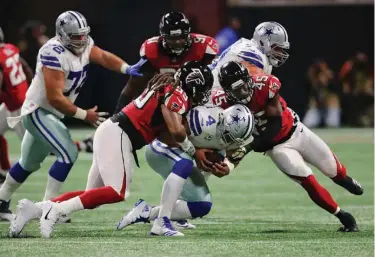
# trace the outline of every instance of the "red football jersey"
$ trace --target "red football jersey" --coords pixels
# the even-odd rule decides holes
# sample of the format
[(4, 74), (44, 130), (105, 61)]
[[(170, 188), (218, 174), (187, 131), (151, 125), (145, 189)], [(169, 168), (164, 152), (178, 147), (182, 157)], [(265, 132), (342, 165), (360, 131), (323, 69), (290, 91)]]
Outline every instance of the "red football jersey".
[(174, 73), (186, 62), (195, 60), (204, 62), (204, 64), (209, 64), (214, 59), (218, 52), (219, 48), (216, 40), (211, 37), (199, 34), (192, 33), (190, 34), (192, 42), (191, 45), (187, 51), (180, 56), (172, 57), (163, 51), (161, 47), (161, 37), (159, 36), (154, 37), (147, 40), (143, 43), (140, 50), (140, 54), (141, 58), (146, 58), (150, 63), (153, 67), (161, 73), (170, 72)]
[[(254, 115), (255, 121), (255, 125), (254, 136), (256, 136), (266, 129), (267, 124), (267, 120), (265, 114), (265, 109), (267, 105), (279, 92), (281, 86), (280, 82), (275, 76), (265, 74), (260, 76), (251, 76), (254, 82), (253, 87), (253, 91), (251, 100), (248, 106)], [(282, 115), (282, 127), (280, 131), (276, 137), (271, 140), (275, 143), (279, 142), (282, 139), (287, 136), (294, 124), (296, 114), (288, 108), (285, 100), (280, 96), (280, 100), (283, 112)], [(212, 102), (217, 105), (225, 109), (231, 105), (228, 102), (224, 91), (218, 90), (212, 94)]]
[(3, 85), (1, 85), (1, 89), (0, 100), (5, 103), (8, 109), (12, 111), (19, 109), (22, 105), (25, 99), (26, 92), (28, 88), (26, 77), (23, 71), (22, 65), (20, 61), (19, 49), (15, 46), (11, 44), (4, 44), (0, 46), (0, 68), (3, 74)]
[(138, 98), (122, 109), (122, 110), (131, 121), (136, 129), (139, 131), (147, 143), (151, 143), (159, 134), (162, 131), (167, 129), (161, 110), (161, 104), (164, 104), (168, 109), (181, 115), (187, 112), (189, 108), (187, 94), (179, 87), (174, 89), (170, 84), (157, 90), (152, 90), (146, 89)]

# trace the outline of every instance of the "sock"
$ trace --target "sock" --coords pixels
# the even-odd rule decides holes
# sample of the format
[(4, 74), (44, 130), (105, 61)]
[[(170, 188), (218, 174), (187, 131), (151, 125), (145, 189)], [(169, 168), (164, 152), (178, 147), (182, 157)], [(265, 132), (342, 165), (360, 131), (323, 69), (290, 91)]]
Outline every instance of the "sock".
[(183, 160), (176, 162), (173, 167), (172, 171), (167, 178), (164, 183), (161, 197), (161, 201), (159, 215), (158, 217), (166, 217), (171, 218), (172, 211), (177, 200), (180, 196), (181, 192), (186, 181), (187, 177), (189, 177), (192, 171), (193, 166), (193, 162), (189, 160), (183, 159)]
[[(189, 219), (193, 218), (202, 217), (208, 214), (211, 209), (212, 203), (210, 202), (188, 202), (181, 200), (177, 200), (176, 203), (173, 208), (170, 219), (175, 221)], [(158, 217), (160, 209), (160, 206), (156, 206), (151, 209), (149, 220), (153, 220)]]
[(74, 164), (68, 164), (57, 161), (55, 161), (49, 171), (49, 174), (46, 188), (44, 198), (43, 200), (48, 200), (53, 198), (59, 195), (60, 190), (73, 165)]
[(9, 201), (13, 193), (18, 189), (31, 173), (23, 169), (19, 163), (17, 162), (10, 170), (7, 175), (6, 179), (0, 189), (0, 200)]
[(346, 179), (347, 175), (347, 172), (345, 166), (341, 164), (334, 153), (332, 151), (332, 154), (334, 158), (336, 163), (337, 175), (331, 179), (335, 182), (337, 181)]
[(339, 209), (338, 205), (333, 199), (329, 192), (323, 187), (319, 184), (313, 175), (311, 175), (301, 180), (300, 179), (302, 187), (306, 190), (310, 197), (316, 204), (330, 213), (333, 214), (337, 213)]
[(0, 168), (3, 170), (9, 170), (10, 168), (10, 163), (8, 149), (8, 145), (7, 141), (3, 135), (0, 135)]
[(57, 197), (52, 199), (51, 201), (54, 202), (61, 202), (66, 201), (72, 198), (80, 195), (84, 193), (85, 191), (83, 190), (81, 191), (77, 191), (67, 192)]
[(64, 214), (70, 214), (73, 212), (79, 211), (84, 209), (84, 207), (81, 200), (79, 196), (76, 196), (66, 201), (58, 203), (59, 207)]
[(124, 200), (124, 197), (120, 196), (120, 195), (113, 187), (109, 186), (104, 186), (106, 187), (103, 187), (91, 189), (78, 196), (81, 200), (82, 203), (84, 207), (84, 209), (93, 209), (101, 205), (115, 203), (119, 202)]
[(81, 149), (80, 141), (76, 141), (74, 142), (77, 147), (78, 150), (80, 153)]

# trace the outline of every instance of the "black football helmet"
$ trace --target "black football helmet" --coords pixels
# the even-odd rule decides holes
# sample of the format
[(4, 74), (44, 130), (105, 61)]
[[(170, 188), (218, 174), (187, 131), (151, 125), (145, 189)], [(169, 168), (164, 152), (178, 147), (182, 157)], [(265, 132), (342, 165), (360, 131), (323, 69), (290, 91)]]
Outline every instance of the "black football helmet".
[(184, 64), (175, 74), (175, 79), (180, 81), (180, 84), (182, 88), (186, 93), (191, 100), (193, 105), (202, 105), (208, 102), (210, 94), (210, 91), (213, 85), (213, 76), (210, 69), (206, 66), (197, 61), (189, 61)]
[(253, 81), (247, 69), (241, 63), (234, 61), (229, 61), (222, 66), (219, 71), (218, 78), (219, 76), (219, 81), (222, 87), (228, 96), (229, 100), (246, 104), (250, 102), (253, 92), (252, 87)]
[(180, 55), (184, 53), (190, 46), (192, 41), (190, 35), (191, 27), (189, 21), (183, 13), (179, 12), (169, 12), (162, 17), (160, 23), (159, 28), (162, 39), (162, 45), (165, 50), (168, 54), (175, 55)]

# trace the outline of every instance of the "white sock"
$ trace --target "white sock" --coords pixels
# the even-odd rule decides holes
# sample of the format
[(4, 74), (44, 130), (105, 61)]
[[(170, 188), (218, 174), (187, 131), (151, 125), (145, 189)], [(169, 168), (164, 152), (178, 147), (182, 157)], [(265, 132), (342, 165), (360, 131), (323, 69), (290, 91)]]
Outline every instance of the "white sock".
[(339, 108), (328, 108), (327, 110), (327, 114), (325, 122), (328, 127), (339, 127), (340, 125), (340, 116), (341, 112)]
[(58, 203), (60, 208), (64, 214), (69, 214), (73, 212), (79, 211), (84, 209), (84, 207), (79, 196), (76, 196), (76, 197), (69, 199), (69, 200)]
[[(181, 220), (190, 219), (193, 217), (192, 216), (189, 209), (187, 205), (187, 202), (182, 200), (177, 200), (172, 211), (170, 219), (176, 221)], [(153, 220), (158, 217), (158, 215), (160, 210), (160, 206), (156, 206), (151, 209), (149, 220)]]
[(184, 185), (186, 181), (185, 179), (173, 173), (171, 173), (167, 178), (164, 183), (161, 197), (161, 201), (159, 215), (158, 217), (166, 217), (171, 218), (171, 214), (175, 204), (180, 195)]
[(8, 201), (10, 200), (12, 195), (22, 184), (13, 179), (13, 178), (9, 173), (6, 175), (6, 179), (2, 185), (0, 189), (0, 200)]
[(61, 188), (63, 184), (63, 182), (61, 182), (49, 175), (48, 178), (47, 184), (44, 197), (43, 200), (44, 201), (52, 199), (58, 196)]

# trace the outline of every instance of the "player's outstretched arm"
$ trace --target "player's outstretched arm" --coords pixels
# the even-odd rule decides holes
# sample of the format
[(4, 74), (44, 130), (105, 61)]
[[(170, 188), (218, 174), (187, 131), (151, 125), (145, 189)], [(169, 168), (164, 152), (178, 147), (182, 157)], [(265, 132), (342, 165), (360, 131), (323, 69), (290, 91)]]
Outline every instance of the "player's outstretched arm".
[(96, 46), (93, 46), (90, 53), (90, 62), (93, 62), (102, 66), (105, 68), (118, 72), (135, 76), (143, 76), (139, 72), (140, 67), (147, 61), (142, 59), (139, 62), (134, 65), (131, 66), (119, 57), (115, 55)]
[(69, 116), (79, 119), (87, 121), (95, 126), (97, 126), (106, 119), (102, 117), (108, 114), (103, 112), (96, 113), (96, 107), (89, 110), (83, 110), (74, 105), (68, 98), (63, 95), (63, 91), (65, 79), (65, 75), (62, 71), (54, 70), (50, 69), (44, 66), (42, 69), (44, 77), (46, 92), (47, 99), (50, 105), (63, 114)]
[(32, 70), (28, 63), (27, 64), (26, 60), (21, 57), (20, 56), (20, 60), (22, 67), (22, 68), (26, 76), (29, 87), (31, 83), (34, 75)]

